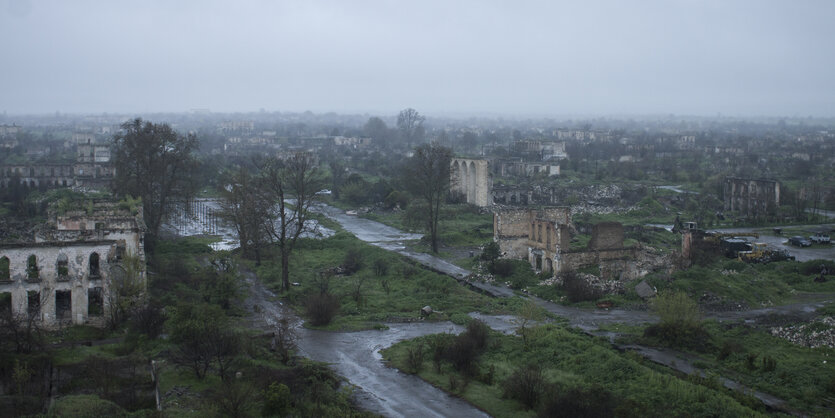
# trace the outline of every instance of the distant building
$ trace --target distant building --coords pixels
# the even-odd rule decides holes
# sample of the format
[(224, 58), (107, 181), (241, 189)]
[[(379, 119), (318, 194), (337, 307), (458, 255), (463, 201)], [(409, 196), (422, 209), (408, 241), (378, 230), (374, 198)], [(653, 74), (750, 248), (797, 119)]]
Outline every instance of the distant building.
[(731, 177), (726, 177), (724, 185), (724, 211), (737, 212), (749, 217), (756, 217), (765, 216), (769, 211), (778, 208), (780, 204), (780, 185), (778, 181), (770, 179), (755, 179)]

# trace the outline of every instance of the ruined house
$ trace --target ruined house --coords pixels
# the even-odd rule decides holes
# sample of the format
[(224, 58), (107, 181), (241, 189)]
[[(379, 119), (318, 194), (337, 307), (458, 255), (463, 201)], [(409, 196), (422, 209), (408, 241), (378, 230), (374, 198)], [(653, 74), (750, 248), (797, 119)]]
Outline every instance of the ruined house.
[(555, 274), (589, 268), (595, 269), (599, 277), (606, 279), (629, 280), (642, 276), (657, 268), (665, 263), (648, 250), (636, 246), (624, 247), (624, 227), (618, 222), (605, 222), (595, 225), (587, 247), (572, 249), (570, 245), (572, 228), (570, 209), (566, 207), (551, 207), (540, 209), (508, 209), (494, 213), (494, 240), (498, 243), (503, 258), (527, 260), (536, 272), (551, 272)]
[(570, 238), (569, 228), (570, 222), (570, 210), (566, 207), (552, 207), (539, 210), (531, 209), (511, 209), (494, 212), (494, 240), (498, 243), (503, 258), (522, 259), (528, 260), (533, 268), (539, 271), (551, 271), (556, 272), (560, 271), (561, 261), (560, 252), (569, 246)]
[(770, 179), (754, 179), (731, 177), (726, 177), (724, 184), (724, 211), (738, 212), (749, 217), (757, 217), (766, 215), (771, 210), (778, 208), (780, 204), (780, 185), (778, 181)]
[(38, 228), (34, 228), (24, 237), (0, 243), (0, 299), (9, 304), (1, 309), (10, 309), (14, 315), (34, 315), (46, 328), (53, 328), (66, 324), (85, 324), (104, 326), (112, 305), (118, 297), (115, 291), (127, 284), (142, 291), (145, 287), (144, 270), (130, 266), (144, 266), (144, 225), (141, 206), (132, 208), (120, 207), (116, 202), (100, 201), (85, 209), (61, 214), (51, 208), (48, 222)]
[(484, 207), (492, 205), (492, 197), (491, 193), (492, 185), (492, 177), (490, 171), (490, 166), (488, 160), (480, 159), (475, 159), (453, 158), (450, 163), (450, 193), (455, 197), (459, 197), (466, 202), (480, 207)]

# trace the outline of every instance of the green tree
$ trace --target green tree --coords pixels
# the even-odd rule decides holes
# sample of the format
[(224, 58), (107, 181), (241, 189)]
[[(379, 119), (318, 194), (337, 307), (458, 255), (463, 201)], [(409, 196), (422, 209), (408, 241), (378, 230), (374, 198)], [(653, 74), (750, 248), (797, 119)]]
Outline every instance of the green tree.
[(182, 135), (176, 132), (167, 124), (155, 124), (138, 118), (121, 125), (122, 131), (113, 137), (113, 163), (117, 168), (113, 186), (117, 194), (142, 198), (144, 220), (152, 237), (157, 237), (162, 224), (178, 203), (191, 196), (194, 191), (193, 176), (196, 166), (193, 152), (198, 148), (198, 140), (194, 134)]
[(432, 251), (437, 253), (439, 244), (439, 232), (438, 227), (441, 209), (443, 203), (448, 195), (450, 184), (450, 164), (452, 157), (452, 152), (450, 148), (433, 143), (421, 145), (415, 148), (414, 154), (407, 162), (404, 172), (405, 176), (404, 181), (413, 195), (423, 200), (426, 205), (426, 210), (421, 212), (422, 217), (430, 236)]

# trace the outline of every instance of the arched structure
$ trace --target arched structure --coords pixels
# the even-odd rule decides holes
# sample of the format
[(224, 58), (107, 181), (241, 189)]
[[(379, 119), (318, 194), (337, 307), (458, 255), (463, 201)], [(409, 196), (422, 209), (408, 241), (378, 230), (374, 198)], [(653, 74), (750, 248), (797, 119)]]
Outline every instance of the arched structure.
[(450, 185), (450, 190), (453, 195), (459, 196), (467, 202), (481, 207), (490, 206), (492, 203), (492, 197), (491, 193), (492, 183), (488, 160), (473, 159), (453, 158), (451, 162)]

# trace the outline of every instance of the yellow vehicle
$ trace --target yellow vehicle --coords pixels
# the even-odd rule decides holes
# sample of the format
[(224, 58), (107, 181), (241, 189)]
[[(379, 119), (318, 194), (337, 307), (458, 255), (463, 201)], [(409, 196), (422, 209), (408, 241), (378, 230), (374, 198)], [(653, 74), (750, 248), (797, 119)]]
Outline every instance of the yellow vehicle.
[(740, 251), (738, 254), (738, 258), (740, 261), (751, 262), (756, 262), (762, 260), (766, 256), (770, 255), (770, 252), (767, 247), (766, 243), (759, 242), (752, 244), (752, 249), (748, 251)]

